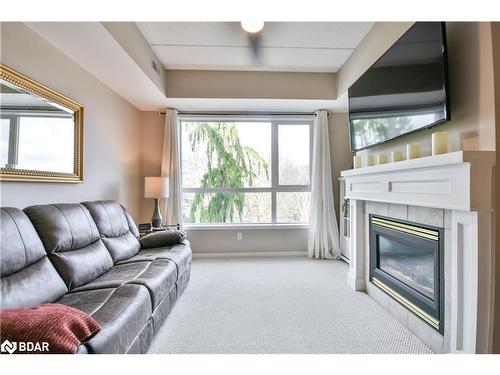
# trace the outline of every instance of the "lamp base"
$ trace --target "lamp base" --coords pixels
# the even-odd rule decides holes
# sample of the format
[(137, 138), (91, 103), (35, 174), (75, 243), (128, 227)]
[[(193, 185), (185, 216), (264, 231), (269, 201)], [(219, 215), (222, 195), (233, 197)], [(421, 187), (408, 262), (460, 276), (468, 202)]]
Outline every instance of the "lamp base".
[(155, 208), (151, 221), (153, 229), (154, 228), (160, 228), (162, 224), (162, 217), (160, 213), (159, 203), (159, 199), (155, 199)]

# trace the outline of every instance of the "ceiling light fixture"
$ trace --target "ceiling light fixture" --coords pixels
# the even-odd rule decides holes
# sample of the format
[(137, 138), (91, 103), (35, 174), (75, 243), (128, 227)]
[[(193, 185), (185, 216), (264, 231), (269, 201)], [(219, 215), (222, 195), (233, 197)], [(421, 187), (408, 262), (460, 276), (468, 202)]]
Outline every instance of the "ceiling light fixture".
[(264, 21), (254, 20), (244, 20), (246, 21), (241, 21), (241, 26), (246, 32), (251, 33), (256, 33), (262, 30), (264, 26)]

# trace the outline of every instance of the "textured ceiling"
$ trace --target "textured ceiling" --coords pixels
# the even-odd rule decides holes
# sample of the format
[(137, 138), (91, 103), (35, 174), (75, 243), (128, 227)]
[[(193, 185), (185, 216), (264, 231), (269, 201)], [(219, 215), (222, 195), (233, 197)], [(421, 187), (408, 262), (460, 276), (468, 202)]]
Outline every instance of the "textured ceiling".
[(247, 33), (242, 30), (238, 22), (139, 22), (137, 25), (160, 59), (166, 69), (242, 70), (289, 71), (322, 72), (337, 72), (371, 28), (374, 23), (364, 22), (268, 22), (259, 34), (258, 55), (254, 54)]

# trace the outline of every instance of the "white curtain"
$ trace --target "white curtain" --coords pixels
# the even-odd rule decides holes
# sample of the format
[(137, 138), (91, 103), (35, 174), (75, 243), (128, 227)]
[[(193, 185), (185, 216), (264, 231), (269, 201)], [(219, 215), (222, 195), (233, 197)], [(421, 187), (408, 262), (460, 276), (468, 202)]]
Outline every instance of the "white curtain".
[(177, 111), (173, 109), (167, 109), (166, 114), (163, 139), (162, 161), (161, 168), (161, 176), (169, 176), (169, 198), (162, 200), (161, 205), (162, 216), (166, 224), (182, 224), (181, 200), (180, 149), (179, 128), (177, 116)]
[(328, 124), (328, 115), (326, 110), (317, 111), (313, 126), (313, 136), (311, 190), (310, 221), (308, 244), (308, 253), (309, 257), (328, 259), (334, 259), (338, 258), (340, 254), (339, 239), (339, 231), (336, 218), (332, 182), (330, 146), (330, 142)]

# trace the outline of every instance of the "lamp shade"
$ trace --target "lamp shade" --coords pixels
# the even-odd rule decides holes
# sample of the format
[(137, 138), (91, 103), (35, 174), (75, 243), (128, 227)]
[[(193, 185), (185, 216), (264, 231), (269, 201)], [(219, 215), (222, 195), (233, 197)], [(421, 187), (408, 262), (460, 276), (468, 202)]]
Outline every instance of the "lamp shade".
[(145, 198), (169, 198), (169, 177), (145, 177)]

